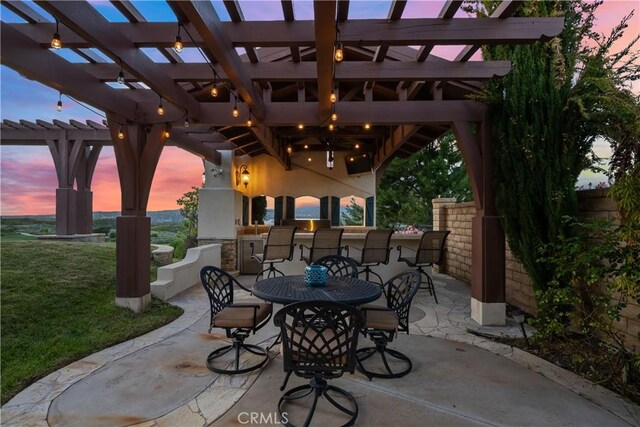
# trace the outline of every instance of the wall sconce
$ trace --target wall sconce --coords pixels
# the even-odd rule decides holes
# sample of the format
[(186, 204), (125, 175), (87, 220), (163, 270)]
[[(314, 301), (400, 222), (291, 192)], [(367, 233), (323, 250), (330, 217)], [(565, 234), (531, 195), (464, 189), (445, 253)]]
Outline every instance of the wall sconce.
[(246, 189), (248, 187), (249, 179), (250, 174), (247, 168), (247, 165), (241, 165), (237, 171), (236, 172), (236, 183), (237, 187), (241, 183), (243, 183)]

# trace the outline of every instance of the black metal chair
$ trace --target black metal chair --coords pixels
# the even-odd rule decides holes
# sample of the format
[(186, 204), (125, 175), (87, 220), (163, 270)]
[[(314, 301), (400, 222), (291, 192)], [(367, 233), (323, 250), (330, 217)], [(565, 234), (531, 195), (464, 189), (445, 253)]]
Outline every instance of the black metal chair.
[[(272, 314), (272, 304), (268, 303), (249, 302), (245, 303), (234, 303), (234, 285), (249, 292), (247, 288), (243, 287), (235, 278), (220, 268), (206, 265), (200, 272), (201, 281), (209, 297), (211, 316), (209, 334), (214, 327), (225, 329), (227, 337), (232, 339), (232, 344), (216, 349), (207, 356), (207, 367), (213, 372), (225, 374), (236, 374), (249, 372), (261, 367), (269, 360), (267, 350), (256, 345), (243, 343), (250, 334), (255, 332), (267, 324)], [(240, 354), (242, 350), (264, 357), (259, 363), (245, 368), (240, 368)], [(214, 360), (232, 351), (235, 351), (235, 368), (230, 369), (213, 366)]]
[(358, 278), (358, 270), (356, 265), (352, 259), (339, 255), (329, 255), (321, 258), (314, 262), (313, 265), (321, 265), (327, 267), (329, 276), (347, 277)]
[(355, 249), (360, 252), (360, 258), (351, 258), (358, 267), (365, 267), (359, 274), (365, 274), (366, 281), (369, 281), (370, 273), (378, 277), (380, 285), (384, 284), (380, 275), (371, 270), (371, 267), (383, 264), (388, 264), (391, 248), (389, 245), (393, 230), (370, 230), (366, 236), (364, 246), (362, 249), (355, 247), (345, 246), (347, 253), (347, 257), (350, 257), (350, 250)]
[[(399, 378), (410, 372), (412, 368), (412, 362), (407, 356), (396, 350), (388, 348), (387, 344), (392, 341), (397, 331), (409, 333), (409, 314), (411, 303), (421, 285), (421, 275), (417, 272), (405, 272), (395, 276), (385, 283), (383, 287), (383, 293), (386, 300), (386, 307), (371, 305), (361, 307), (365, 317), (365, 325), (362, 332), (374, 342), (375, 346), (362, 348), (357, 351), (358, 370), (364, 373), (370, 380), (374, 377), (385, 378)], [(380, 354), (386, 373), (375, 372), (365, 368), (363, 362), (377, 353)], [(408, 366), (399, 372), (393, 372), (387, 359), (388, 355), (403, 362)]]
[[(303, 244), (300, 244), (301, 259), (309, 265), (315, 263), (315, 261), (325, 256), (332, 255), (340, 255), (341, 251), (341, 239), (344, 229), (338, 228), (319, 228), (314, 233), (311, 248)], [(304, 249), (308, 249), (308, 256), (304, 256)]]
[(267, 271), (266, 278), (275, 277), (277, 272), (284, 277), (284, 273), (274, 267), (274, 263), (279, 263), (288, 260), (292, 260), (295, 245), (293, 243), (295, 232), (298, 226), (272, 226), (269, 230), (266, 243), (263, 250), (263, 253), (259, 254), (254, 253), (254, 243), (250, 243), (251, 251), (251, 258), (256, 260), (262, 264), (268, 263), (269, 267), (257, 274), (256, 281)]
[[(308, 427), (316, 410), (319, 398), (323, 397), (338, 410), (350, 417), (345, 426), (353, 425), (358, 415), (358, 404), (350, 393), (340, 388), (328, 384), (327, 380), (340, 377), (345, 372), (354, 373), (358, 335), (364, 323), (362, 312), (351, 306), (334, 302), (316, 301), (289, 304), (275, 314), (274, 323), (281, 329), (283, 362), (286, 375), (281, 390), (285, 389), (291, 373), (310, 380), (309, 384), (291, 388), (278, 401), (278, 410), (282, 421), (288, 426), (292, 425), (290, 411), (285, 419), (283, 413), (287, 403), (298, 400), (313, 394), (313, 400), (303, 425)], [(351, 408), (344, 407), (342, 402), (350, 402)], [(335, 399), (331, 393), (344, 400)]]
[[(451, 231), (428, 231), (423, 233), (418, 250), (415, 251), (409, 248), (398, 246), (397, 249), (399, 252), (398, 262), (403, 261), (410, 267), (415, 268), (416, 266), (418, 272), (426, 277), (427, 284), (426, 289), (428, 289), (430, 294), (433, 295), (436, 303), (438, 302), (433, 281), (429, 274), (424, 271), (423, 267), (431, 267), (434, 265), (440, 265), (444, 262), (445, 245), (446, 239)], [(402, 250), (411, 252), (409, 256), (402, 256)], [(425, 290), (425, 287), (420, 288)]]

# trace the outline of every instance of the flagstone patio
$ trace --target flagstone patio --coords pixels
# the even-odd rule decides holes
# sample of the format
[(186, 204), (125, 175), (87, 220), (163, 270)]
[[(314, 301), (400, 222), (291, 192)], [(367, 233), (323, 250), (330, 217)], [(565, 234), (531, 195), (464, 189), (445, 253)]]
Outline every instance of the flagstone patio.
[[(435, 274), (435, 281), (440, 303), (436, 305), (427, 291), (420, 291), (412, 307), (411, 335), (400, 335), (392, 344), (410, 356), (414, 363), (414, 370), (402, 379), (368, 381), (362, 374), (346, 375), (335, 383), (354, 393), (360, 408), (359, 425), (424, 425), (425, 421), (437, 425), (640, 425), (640, 409), (612, 393), (527, 353), (468, 333), (472, 329), (488, 334), (520, 335), (519, 326), (513, 322), (504, 327), (480, 327), (470, 319), (469, 287), (447, 276)], [(185, 426), (213, 424), (223, 426), (241, 423), (238, 416), (253, 412), (267, 416), (275, 411), (284, 374), (280, 357), (274, 348), (271, 360), (264, 369), (250, 374), (230, 376), (214, 374), (205, 367), (206, 354), (226, 340), (221, 330), (207, 335), (209, 316), (207, 298), (202, 288), (197, 286), (171, 300), (185, 309), (185, 314), (173, 323), (146, 335), (102, 351), (70, 365), (38, 381), (11, 400), (2, 409), (3, 425), (44, 425), (87, 426), (140, 425), (149, 426), (180, 425)], [(250, 338), (248, 342), (269, 344), (278, 332), (271, 324)], [(323, 424), (331, 426), (334, 415), (321, 406), (316, 417), (323, 417)], [(248, 285), (252, 283), (253, 277), (241, 276), (239, 280)], [(289, 388), (304, 380), (292, 377)]]

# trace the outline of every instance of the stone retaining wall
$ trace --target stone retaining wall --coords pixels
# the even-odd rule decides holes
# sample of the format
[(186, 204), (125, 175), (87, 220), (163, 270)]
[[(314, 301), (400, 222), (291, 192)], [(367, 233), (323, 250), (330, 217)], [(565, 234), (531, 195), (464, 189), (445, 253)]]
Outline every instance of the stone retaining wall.
[[(455, 199), (435, 199), (432, 201), (434, 217), (433, 230), (451, 230), (446, 247), (445, 262), (436, 270), (468, 283), (471, 281), (471, 221), (476, 211), (474, 203), (455, 203)], [(521, 263), (514, 258), (507, 244), (505, 257), (506, 265), (506, 302), (518, 307), (531, 314), (535, 314), (537, 310), (534, 296), (532, 282)], [(581, 219), (598, 218), (611, 218), (615, 220), (619, 220), (619, 215), (613, 201), (608, 198), (606, 189), (595, 189), (578, 192), (578, 214)], [(637, 316), (640, 312), (640, 306), (631, 302), (628, 307), (622, 312), (622, 318), (617, 324), (620, 330), (624, 332), (627, 343), (639, 350), (638, 337), (640, 330), (640, 321)]]

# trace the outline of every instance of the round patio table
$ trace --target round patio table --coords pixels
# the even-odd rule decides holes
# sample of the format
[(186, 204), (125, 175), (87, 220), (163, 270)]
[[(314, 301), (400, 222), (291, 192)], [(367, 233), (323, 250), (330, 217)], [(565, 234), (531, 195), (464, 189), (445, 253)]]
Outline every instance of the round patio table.
[(350, 305), (359, 305), (374, 301), (381, 296), (381, 288), (376, 284), (355, 278), (330, 276), (327, 281), (327, 285), (322, 287), (310, 287), (306, 286), (303, 275), (295, 275), (270, 278), (258, 282), (253, 285), (253, 294), (257, 297), (274, 303), (287, 304), (305, 301), (329, 301), (338, 302)]

